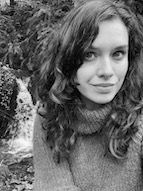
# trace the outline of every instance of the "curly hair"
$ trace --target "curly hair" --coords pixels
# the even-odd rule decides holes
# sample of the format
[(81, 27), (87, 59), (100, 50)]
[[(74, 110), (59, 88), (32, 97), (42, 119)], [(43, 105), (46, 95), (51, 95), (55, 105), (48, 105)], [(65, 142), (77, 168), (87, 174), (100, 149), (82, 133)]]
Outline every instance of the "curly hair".
[(142, 99), (142, 91), (143, 81), (142, 77), (143, 69), (142, 58), (143, 36), (140, 23), (135, 14), (123, 3), (119, 1), (101, 0), (92, 0), (88, 2), (72, 9), (70, 13), (66, 16), (60, 29), (53, 32), (49, 38), (44, 60), (40, 72), (38, 87), (38, 93), (40, 100), (48, 105), (46, 112), (44, 126), (47, 130), (47, 138), (53, 151), (54, 161), (59, 162), (62, 157), (67, 157), (76, 141), (77, 134), (76, 131), (70, 128), (77, 120), (77, 114), (80, 101), (80, 95), (76, 87), (74, 80), (78, 68), (82, 65), (85, 52), (86, 52), (96, 38), (99, 32), (99, 26), (102, 21), (108, 20), (114, 18), (120, 18), (127, 28), (129, 36), (129, 53), (128, 58), (129, 62), (129, 66), (125, 81), (120, 90), (111, 103), (113, 108), (112, 112), (108, 117), (106, 125), (108, 129), (107, 133), (108, 141), (108, 149), (115, 158), (122, 158), (126, 155), (130, 141), (138, 129), (136, 122), (143, 106)]

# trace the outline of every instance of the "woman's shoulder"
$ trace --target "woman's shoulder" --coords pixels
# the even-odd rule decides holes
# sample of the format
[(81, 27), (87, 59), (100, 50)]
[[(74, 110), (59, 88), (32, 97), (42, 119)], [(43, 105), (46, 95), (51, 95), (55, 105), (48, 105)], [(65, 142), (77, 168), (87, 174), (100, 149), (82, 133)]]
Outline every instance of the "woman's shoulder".
[(37, 113), (36, 113), (34, 121), (33, 130), (33, 143), (34, 153), (36, 149), (36, 151), (38, 150), (35, 148), (39, 147), (38, 148), (40, 147), (41, 149), (41, 145), (43, 145), (47, 144), (46, 142), (47, 136), (47, 132), (45, 128), (44, 129), (45, 120), (42, 116)]

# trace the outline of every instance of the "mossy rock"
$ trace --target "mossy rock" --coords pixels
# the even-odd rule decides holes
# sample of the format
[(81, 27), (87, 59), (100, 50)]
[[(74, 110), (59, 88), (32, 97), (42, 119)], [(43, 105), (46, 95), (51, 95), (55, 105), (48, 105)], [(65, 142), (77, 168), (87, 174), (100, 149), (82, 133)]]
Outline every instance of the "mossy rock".
[(16, 101), (18, 93), (18, 86), (16, 80), (16, 78), (12, 69), (9, 68), (4, 66), (5, 67), (0, 67), (0, 130), (1, 132), (0, 137), (3, 137), (7, 129), (8, 124), (12, 119), (13, 121), (13, 117), (15, 114), (15, 110), (17, 106), (17, 102)]

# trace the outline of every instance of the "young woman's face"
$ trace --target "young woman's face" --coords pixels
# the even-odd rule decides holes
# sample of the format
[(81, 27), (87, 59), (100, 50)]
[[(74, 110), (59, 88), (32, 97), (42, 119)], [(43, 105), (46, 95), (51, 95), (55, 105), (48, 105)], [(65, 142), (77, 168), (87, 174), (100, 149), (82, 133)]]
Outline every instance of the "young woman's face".
[(77, 71), (77, 73), (75, 81), (78, 83), (77, 88), (81, 94), (81, 96), (87, 107), (90, 108), (96, 104), (103, 104), (108, 103), (113, 100), (113, 99), (120, 89), (124, 81), (128, 68), (128, 48), (129, 42), (128, 31), (126, 27), (122, 21), (118, 17), (113, 19), (104, 21), (100, 23), (99, 28), (99, 33), (94, 41), (92, 45), (89, 49), (85, 54), (83, 63)]

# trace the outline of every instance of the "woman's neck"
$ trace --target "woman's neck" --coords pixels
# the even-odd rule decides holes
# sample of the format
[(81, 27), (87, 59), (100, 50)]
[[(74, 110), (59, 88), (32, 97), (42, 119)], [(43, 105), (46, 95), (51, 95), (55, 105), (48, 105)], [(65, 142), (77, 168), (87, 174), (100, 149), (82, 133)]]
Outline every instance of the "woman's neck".
[(81, 101), (83, 105), (86, 109), (90, 111), (99, 110), (103, 108), (107, 105), (109, 105), (109, 103), (105, 104), (102, 104), (96, 103), (91, 100), (90, 100), (84, 96), (81, 96)]

